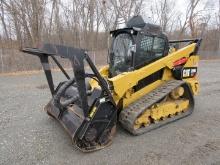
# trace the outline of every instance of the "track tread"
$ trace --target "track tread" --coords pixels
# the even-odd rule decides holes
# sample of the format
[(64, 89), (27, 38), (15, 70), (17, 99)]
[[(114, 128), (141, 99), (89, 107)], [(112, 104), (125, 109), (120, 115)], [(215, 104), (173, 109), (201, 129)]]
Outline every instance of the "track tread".
[[(159, 87), (155, 89), (130, 105), (121, 112), (119, 116), (119, 120), (123, 127), (131, 133), (135, 135), (142, 134), (151, 130), (154, 129), (171, 122), (184, 117), (187, 116), (192, 113), (192, 109), (188, 112), (186, 112), (179, 116), (175, 117), (162, 121), (159, 122), (155, 124), (151, 124), (147, 127), (141, 128), (135, 130), (134, 127), (134, 123), (138, 116), (139, 116), (148, 108), (166, 96), (174, 89), (179, 86), (180, 86), (185, 83), (184, 81), (176, 80), (171, 80), (166, 82)], [(192, 99), (193, 103), (195, 102)]]

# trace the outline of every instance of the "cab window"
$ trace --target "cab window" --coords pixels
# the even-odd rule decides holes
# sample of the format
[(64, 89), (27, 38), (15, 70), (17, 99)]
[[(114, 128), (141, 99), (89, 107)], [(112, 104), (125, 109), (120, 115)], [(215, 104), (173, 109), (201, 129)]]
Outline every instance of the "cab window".
[(164, 53), (165, 41), (163, 38), (152, 36), (143, 36), (140, 41), (140, 46), (137, 52), (136, 51), (135, 65), (138, 66), (148, 63), (149, 63), (157, 59), (158, 59), (163, 56)]
[(131, 35), (126, 33), (123, 33), (118, 35), (114, 38), (111, 52), (111, 56), (110, 71), (112, 74), (113, 75), (117, 75), (121, 73), (122, 72), (128, 71), (132, 64), (132, 39)]
[(155, 57), (159, 57), (163, 56), (164, 51), (165, 43), (164, 39), (157, 37), (155, 37), (154, 40), (153, 48), (153, 52), (155, 52)]

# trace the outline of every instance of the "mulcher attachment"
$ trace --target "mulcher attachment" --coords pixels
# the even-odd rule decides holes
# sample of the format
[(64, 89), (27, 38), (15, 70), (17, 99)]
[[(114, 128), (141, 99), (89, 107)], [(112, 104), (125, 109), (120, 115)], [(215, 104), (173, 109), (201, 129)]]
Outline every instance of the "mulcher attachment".
[[(117, 109), (106, 82), (99, 73), (91, 60), (84, 50), (64, 46), (48, 44), (44, 44), (39, 48), (27, 48), (23, 49), (23, 52), (36, 55), (40, 58), (50, 89), (52, 95), (52, 99), (44, 108), (48, 114), (58, 120), (70, 135), (74, 144), (80, 149), (85, 152), (95, 151), (111, 144), (116, 129), (117, 115)], [(53, 80), (48, 60), (49, 55), (68, 79), (68, 80), (60, 83), (55, 90)], [(74, 78), (71, 78), (65, 71), (55, 57), (55, 55), (60, 56), (64, 58), (68, 58), (72, 63), (74, 74)], [(96, 89), (90, 90), (86, 87), (85, 78), (91, 78), (97, 81), (102, 89)], [(84, 65), (85, 60), (89, 65), (94, 74), (85, 74)]]
[(54, 102), (53, 98), (44, 108), (47, 113), (51, 116), (58, 120), (65, 129), (69, 134), (74, 144), (82, 151), (87, 152), (98, 150), (107, 146), (111, 144), (115, 132), (116, 124), (116, 110), (113, 104), (108, 101), (104, 102), (97, 100), (91, 112), (89, 117), (85, 117), (82, 112), (82, 109), (77, 106), (73, 104), (69, 106), (62, 110), (57, 107)]

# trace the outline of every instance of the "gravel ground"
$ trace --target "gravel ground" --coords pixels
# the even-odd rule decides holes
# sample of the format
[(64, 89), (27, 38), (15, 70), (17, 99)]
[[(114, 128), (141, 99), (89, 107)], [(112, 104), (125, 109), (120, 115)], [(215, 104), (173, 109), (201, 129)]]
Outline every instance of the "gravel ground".
[[(73, 147), (69, 136), (55, 120), (47, 116), (42, 109), (49, 99), (50, 95), (49, 90), (46, 86), (46, 82), (43, 74), (39, 74), (18, 76), (0, 76), (0, 164), (88, 164), (99, 164), (103, 165), (108, 164), (169, 164), (173, 165), (180, 164), (207, 164), (220, 165), (220, 71), (220, 61), (202, 61), (200, 64), (199, 74), (201, 82), (201, 91), (200, 95), (196, 97), (196, 104), (194, 113), (188, 117), (143, 135), (139, 136), (132, 136), (119, 127), (116, 136), (112, 145), (100, 151), (87, 154), (81, 152)], [(54, 76), (58, 80), (63, 79), (58, 72)]]

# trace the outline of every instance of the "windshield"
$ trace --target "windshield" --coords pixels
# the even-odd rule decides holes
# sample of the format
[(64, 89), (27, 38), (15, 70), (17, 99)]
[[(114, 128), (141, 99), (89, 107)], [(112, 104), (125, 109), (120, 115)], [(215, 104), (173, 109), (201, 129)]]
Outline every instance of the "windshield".
[(126, 33), (122, 33), (122, 34), (117, 35), (115, 39), (113, 41), (111, 55), (111, 62), (110, 66), (111, 72), (113, 75), (116, 75), (122, 72), (129, 71), (127, 70), (131, 67), (132, 57), (132, 50), (133, 48), (132, 43), (132, 39), (130, 35), (131, 34)]

